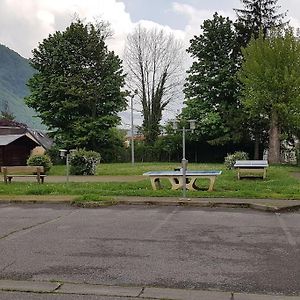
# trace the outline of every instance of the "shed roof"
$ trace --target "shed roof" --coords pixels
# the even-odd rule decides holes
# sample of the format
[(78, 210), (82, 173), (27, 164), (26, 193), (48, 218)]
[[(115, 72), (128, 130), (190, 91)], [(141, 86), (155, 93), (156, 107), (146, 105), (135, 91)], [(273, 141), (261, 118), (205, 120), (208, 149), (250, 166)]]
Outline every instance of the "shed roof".
[(25, 134), (13, 134), (11, 135), (0, 135), (0, 146), (4, 146), (8, 145), (13, 142), (20, 138), (25, 136), (37, 144), (39, 143), (32, 138)]

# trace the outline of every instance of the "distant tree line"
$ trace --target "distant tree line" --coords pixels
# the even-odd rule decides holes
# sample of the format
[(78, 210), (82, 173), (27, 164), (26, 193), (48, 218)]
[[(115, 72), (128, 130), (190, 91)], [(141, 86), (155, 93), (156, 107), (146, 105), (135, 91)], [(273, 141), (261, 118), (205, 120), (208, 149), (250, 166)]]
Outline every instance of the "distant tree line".
[(139, 26), (128, 36), (123, 62), (114, 52), (107, 49), (106, 40), (111, 34), (108, 24), (102, 21), (96, 24), (84, 24), (81, 20), (74, 21), (64, 32), (57, 32), (44, 39), (33, 52), (32, 65), (37, 71), (29, 81), (31, 93), (26, 100), (27, 104), (36, 110), (43, 121), (52, 131), (58, 144), (69, 149), (74, 148), (83, 148), (100, 152), (105, 161), (128, 159), (128, 154), (123, 147), (124, 136), (116, 127), (120, 121), (118, 114), (128, 106), (127, 100), (136, 94), (143, 120), (141, 132), (146, 140), (137, 144), (137, 154), (140, 160), (177, 160), (181, 149), (180, 135), (174, 132), (170, 126), (166, 126), (167, 134), (161, 135), (161, 122), (164, 110), (179, 97), (184, 80), (185, 106), (177, 118), (182, 121), (195, 118), (197, 125), (195, 133), (186, 137), (193, 160), (199, 161), (206, 156), (200, 151), (219, 151), (219, 155), (210, 155), (218, 160), (228, 151), (243, 147), (250, 151), (255, 158), (260, 158), (263, 148), (269, 148), (269, 159), (272, 164), (280, 161), (280, 143), (283, 138), (291, 139), (300, 135), (300, 47), (298, 38), (285, 20), (286, 13), (279, 13), (278, 0), (241, 0), (242, 8), (234, 9), (238, 18), (235, 22), (216, 13), (201, 25), (201, 34), (192, 38), (187, 52), (192, 57), (193, 62), (185, 77), (183, 45), (171, 35), (156, 29), (149, 30)]

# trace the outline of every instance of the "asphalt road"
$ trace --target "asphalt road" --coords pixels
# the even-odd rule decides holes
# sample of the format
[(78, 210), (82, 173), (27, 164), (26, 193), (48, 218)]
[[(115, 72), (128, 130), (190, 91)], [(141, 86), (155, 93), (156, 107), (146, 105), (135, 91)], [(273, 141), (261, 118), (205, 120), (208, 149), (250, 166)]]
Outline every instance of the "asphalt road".
[(121, 206), (93, 209), (78, 209), (66, 205), (10, 204), (0, 204), (0, 279), (39, 280), (51, 280), (100, 284), (168, 287), (179, 288), (214, 289), (225, 291), (268, 294), (300, 295), (300, 214), (296, 212), (280, 214), (257, 212), (244, 209), (205, 209), (182, 207)]
[[(38, 294), (29, 293), (7, 292), (0, 292), (0, 299), (3, 300), (124, 300), (124, 298), (115, 297), (111, 297), (87, 295), (68, 295)], [(141, 299), (133, 298), (129, 298), (127, 296), (125, 300), (139, 300)]]

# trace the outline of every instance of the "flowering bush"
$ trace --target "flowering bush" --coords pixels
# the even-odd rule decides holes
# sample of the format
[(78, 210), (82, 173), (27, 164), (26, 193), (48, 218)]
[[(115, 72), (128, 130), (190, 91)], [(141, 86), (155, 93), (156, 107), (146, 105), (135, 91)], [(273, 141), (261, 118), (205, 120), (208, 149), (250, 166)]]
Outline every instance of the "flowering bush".
[(98, 153), (94, 151), (87, 151), (83, 149), (80, 149), (75, 152), (72, 155), (70, 159), (70, 163), (71, 165), (70, 170), (70, 174), (73, 175), (95, 175), (96, 170), (96, 166), (100, 163), (101, 155)]
[(225, 158), (224, 164), (227, 169), (231, 169), (233, 168), (236, 161), (239, 160), (247, 160), (248, 158), (248, 154), (246, 152), (238, 151), (231, 154), (227, 154), (227, 156)]

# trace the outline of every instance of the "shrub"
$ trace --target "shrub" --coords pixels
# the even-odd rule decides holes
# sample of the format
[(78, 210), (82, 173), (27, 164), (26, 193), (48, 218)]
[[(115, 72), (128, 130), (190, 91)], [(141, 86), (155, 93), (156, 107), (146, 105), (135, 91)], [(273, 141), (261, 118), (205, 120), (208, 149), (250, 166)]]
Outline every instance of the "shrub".
[(71, 165), (70, 170), (70, 174), (73, 175), (95, 175), (96, 169), (97, 164), (100, 163), (101, 158), (100, 154), (94, 151), (87, 151), (83, 149), (80, 149), (73, 153), (70, 159), (70, 163)]
[(54, 165), (63, 165), (65, 164), (64, 160), (60, 157), (60, 153), (59, 149), (63, 148), (56, 145), (54, 145), (49, 149), (48, 149), (46, 153), (50, 158), (51, 160)]
[(44, 155), (32, 155), (28, 158), (27, 163), (28, 166), (43, 166), (44, 168), (44, 172), (46, 173), (51, 169), (52, 165), (52, 163), (50, 158), (48, 155), (42, 154)]
[(224, 164), (227, 169), (231, 169), (233, 168), (236, 161), (239, 160), (247, 160), (248, 158), (248, 154), (246, 152), (238, 151), (231, 154), (227, 154), (227, 156), (225, 158)]

